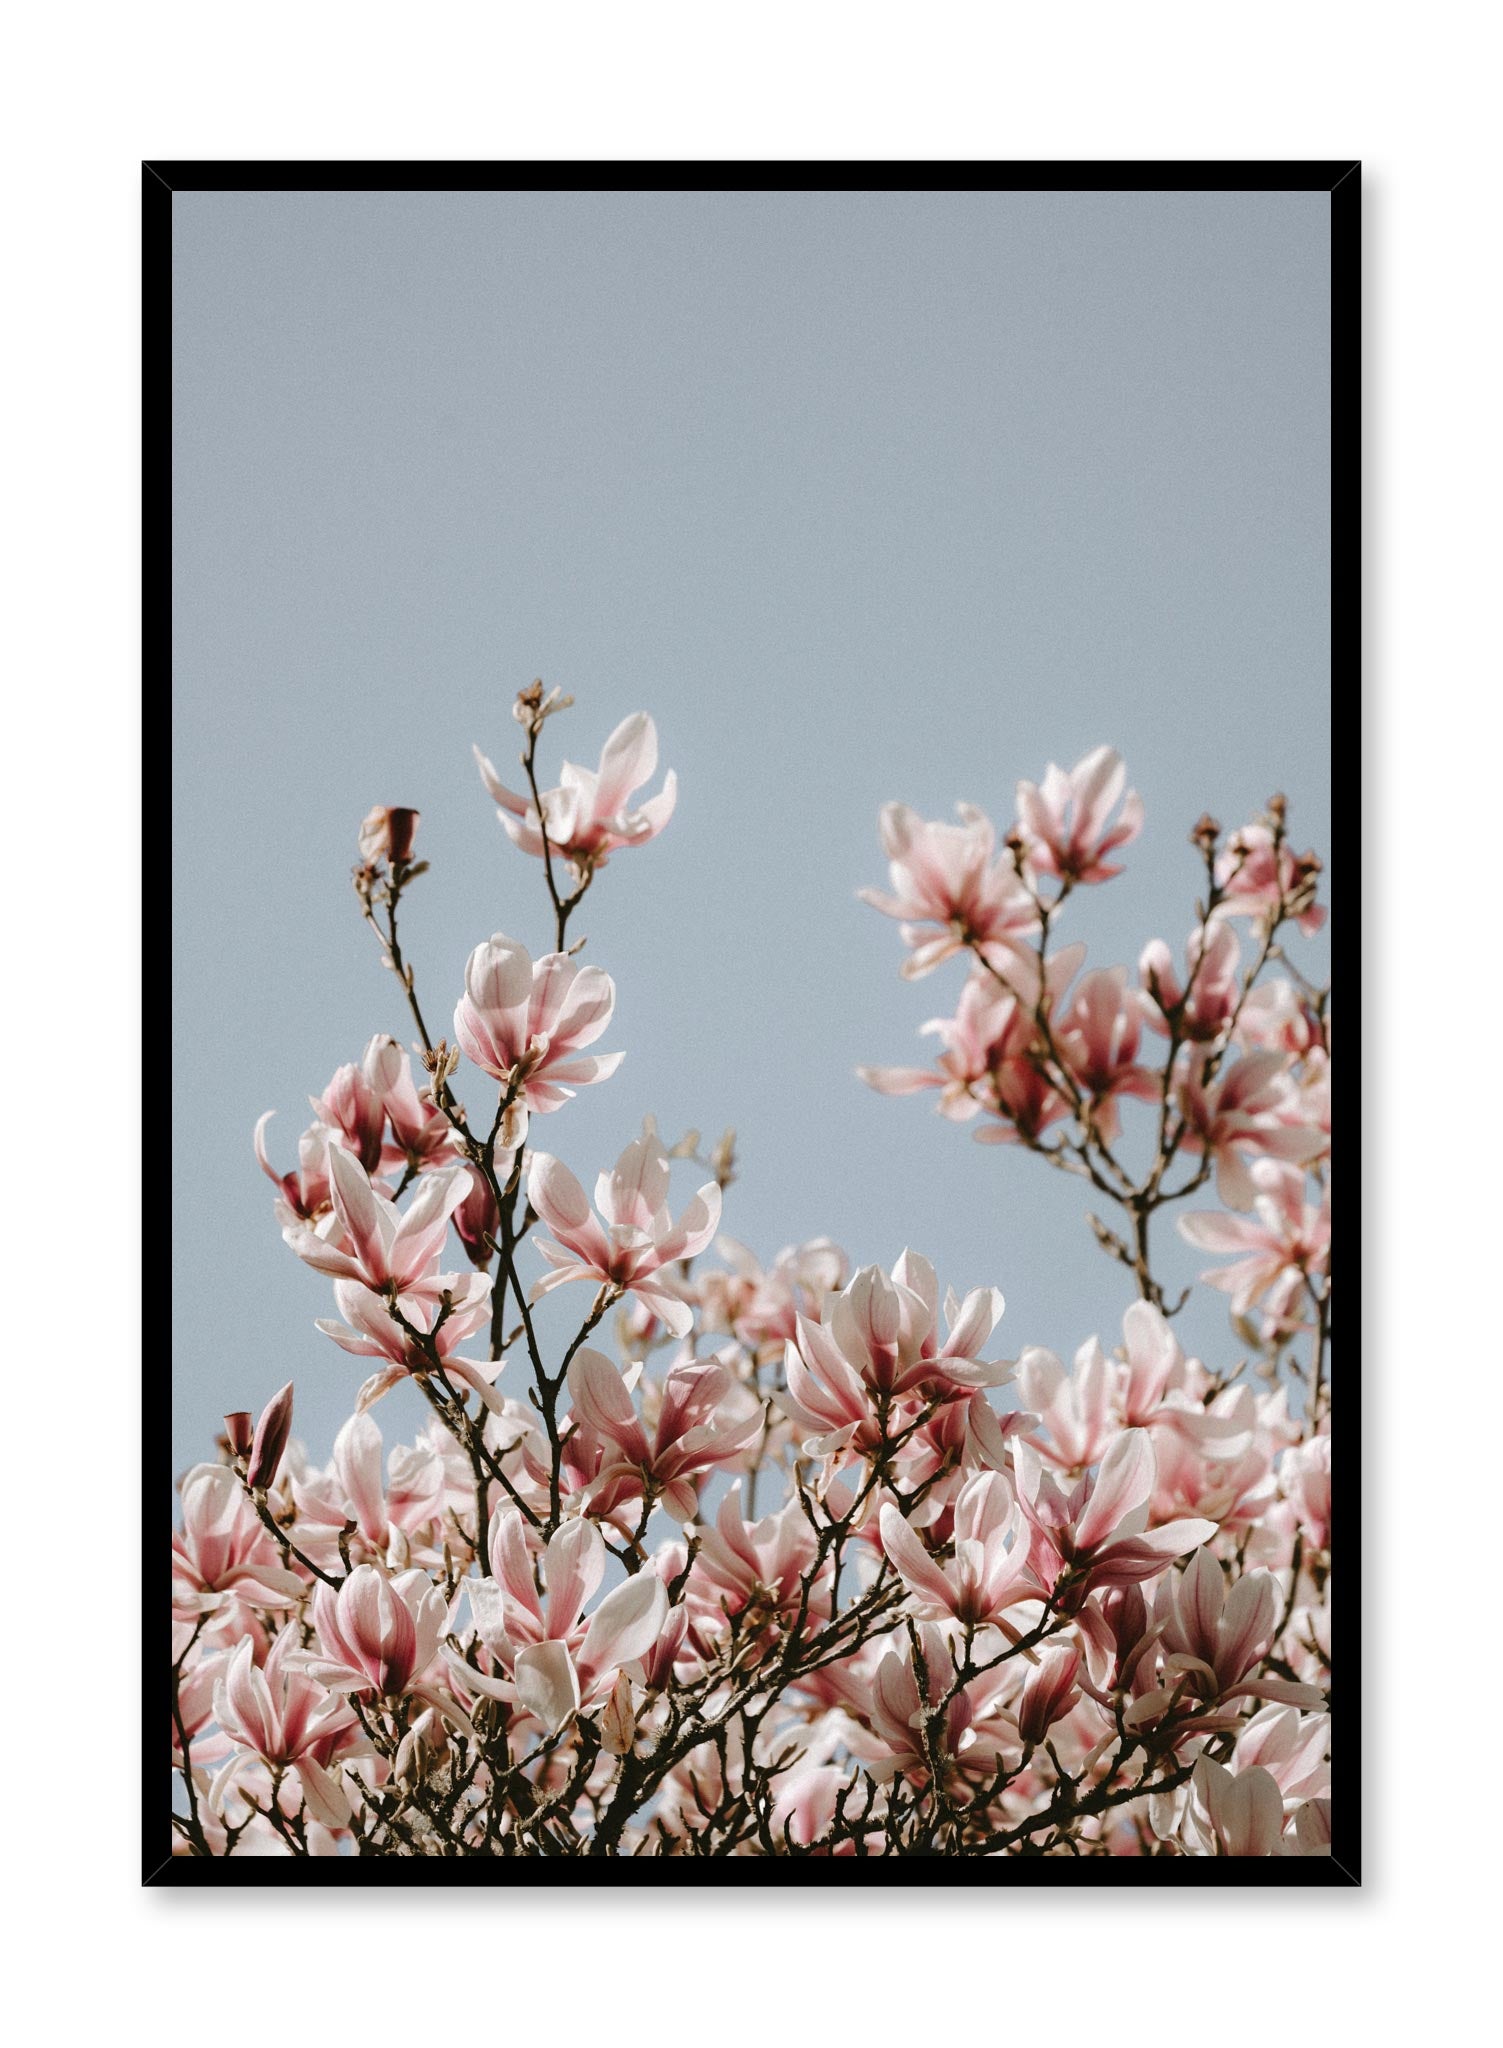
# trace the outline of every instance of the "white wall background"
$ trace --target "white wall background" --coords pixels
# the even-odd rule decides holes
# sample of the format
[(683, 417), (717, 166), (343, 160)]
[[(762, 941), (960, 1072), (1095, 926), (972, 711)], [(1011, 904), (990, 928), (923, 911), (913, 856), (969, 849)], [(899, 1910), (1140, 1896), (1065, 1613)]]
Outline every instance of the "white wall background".
[[(1087, 5), (1065, 20), (942, 7), (925, 39), (863, 8), (733, 10), (712, 35), (697, 8), (514, 14), (457, 7), (424, 51), (396, 10), (154, 7), (28, 17), (12, 42), (7, 257), (27, 292), (4, 340), (20, 419), (3, 520), (16, 597), (6, 731), (13, 752), (11, 996), (4, 1037), (25, 1149), (4, 1190), (9, 1243), (28, 1248), (13, 1277), (10, 1364), (18, 1401), (5, 1500), (22, 1671), (5, 1699), (19, 1999), (61, 2040), (92, 2040), (134, 2010), (145, 2029), (204, 2023), (232, 2043), (341, 2020), (353, 1995), (378, 1999), (388, 2033), (413, 2032), (433, 1997), (431, 1976), (406, 1966), (413, 1935), (459, 1943), (470, 1992), (536, 2035), (584, 2012), (582, 1957), (623, 2042), (659, 2038), (665, 1998), (694, 2019), (726, 1996), (728, 1953), (744, 1939), (779, 1984), (778, 2024), (879, 2011), (884, 2035), (933, 2030), (933, 1969), (870, 1970), (871, 1955), (952, 1959), (954, 2021), (1094, 2023), (1102, 1972), (1214, 2025), (1242, 2023), (1266, 1982), (1270, 2031), (1315, 2036), (1472, 2025), (1487, 1993), (1482, 1918), (1495, 1874), (1485, 1816), (1491, 1632), (1462, 1604), (1488, 1598), (1490, 1488), (1453, 1482), (1498, 1439), (1497, 1378), (1480, 1282), (1492, 1271), (1491, 1153), (1472, 1120), (1435, 1115), (1436, 1018), (1477, 1018), (1490, 959), (1475, 886), (1493, 865), (1492, 512), (1498, 417), (1491, 261), (1493, 64), (1475, 11), (1444, 4), (1402, 34), (1368, 7), (1272, 5), (1250, 18), (1174, 4), (1143, 14)], [(630, 154), (647, 148), (683, 154), (1277, 156), (1364, 152), (1368, 311), (1368, 981), (1363, 993), (1369, 1145), (1365, 1711), (1369, 1760), (1369, 1885), (1361, 1896), (1036, 1895), (748, 1896), (730, 1917), (719, 1895), (481, 1896), (189, 1898), (137, 1891), (135, 1486), (139, 1231), (133, 1194), (140, 952), (131, 796), (138, 760), (131, 636), (136, 612), (136, 160), (141, 156)], [(149, 1308), (166, 1313), (164, 1214), (146, 1217)], [(1443, 1664), (1415, 1649), (1442, 1607), (1457, 1615)], [(163, 1050), (155, 1047), (145, 1144), (159, 1158)], [(100, 1820), (86, 1832), (70, 1818), (80, 1798)]]

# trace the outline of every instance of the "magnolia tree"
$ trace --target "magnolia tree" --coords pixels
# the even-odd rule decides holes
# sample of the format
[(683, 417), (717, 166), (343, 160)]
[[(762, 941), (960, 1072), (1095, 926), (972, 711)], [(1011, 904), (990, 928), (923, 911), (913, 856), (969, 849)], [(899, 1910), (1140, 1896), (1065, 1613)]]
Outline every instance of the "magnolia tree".
[[(888, 1273), (819, 1238), (760, 1260), (718, 1231), (734, 1142), (661, 1144), (650, 1120), (589, 1191), (557, 1153), (575, 1090), (608, 1081), (614, 983), (569, 931), (609, 860), (654, 838), (674, 810), (674, 777), (653, 797), (657, 735), (641, 713), (616, 728), (593, 771), (569, 765), (545, 792), (536, 764), (547, 721), (571, 701), (533, 686), (517, 699), (523, 791), (479, 768), (514, 846), (539, 863), (553, 924), (546, 953), (497, 933), (471, 952), (447, 1036), (435, 1036), (397, 930), (400, 903), (427, 864), (414, 859), (415, 812), (378, 808), (362, 826), (355, 891), (409, 1008), (418, 1064), (388, 1035), (332, 1077), (289, 1172), (271, 1166), (263, 1117), (255, 1141), (288, 1249), (333, 1289), (320, 1330), (368, 1369), (325, 1465), (293, 1439), (291, 1385), (260, 1415), (230, 1414), (217, 1457), (185, 1475), (173, 1552), (173, 1848), (186, 1856), (1302, 1856), (1329, 1853), (1330, 1513), (1329, 1001), (1285, 952), (1321, 924), (1315, 858), (1291, 851), (1282, 799), (1230, 837), (1206, 817), (1193, 830), (1201, 893), (1183, 955), (1154, 939), (1130, 968), (1085, 968), (1081, 945), (1056, 943), (1070, 895), (1108, 881), (1142, 814), (1110, 749), (1021, 785), (1005, 839), (971, 806), (948, 825), (890, 804), (880, 819), (892, 889), (868, 900), (901, 922), (905, 978), (965, 969), (933, 1067), (863, 1069), (884, 1095), (937, 1090), (940, 1114), (1088, 1182), (1096, 1241), (1125, 1270), (1122, 1327), (1063, 1361), (1038, 1346), (998, 1358), (996, 1287), (942, 1293), (930, 1259), (908, 1250)], [(1169, 1209), (1231, 1303), (1227, 1367), (1185, 1355), (1154, 1259), (1155, 1219)], [(387, 1448), (373, 1410), (402, 1381), (432, 1410), (415, 1444)], [(556, 1289), (579, 1310), (567, 1343), (541, 1341), (532, 1304)], [(686, 1201), (669, 1192), (673, 1161), (698, 1161), (706, 1179)]]

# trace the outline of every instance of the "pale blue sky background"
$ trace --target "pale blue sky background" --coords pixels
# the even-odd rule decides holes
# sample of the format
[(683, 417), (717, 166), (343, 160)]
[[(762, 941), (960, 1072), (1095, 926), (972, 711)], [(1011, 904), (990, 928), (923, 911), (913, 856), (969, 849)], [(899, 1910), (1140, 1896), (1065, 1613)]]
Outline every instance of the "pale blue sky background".
[[(550, 929), (539, 866), (512, 850), (477, 779), (469, 744), (514, 763), (513, 693), (535, 675), (577, 696), (546, 744), (588, 764), (623, 714), (650, 709), (682, 794), (665, 836), (612, 862), (573, 927), (618, 982), (619, 1074), (536, 1128), (588, 1185), (653, 1111), (665, 1132), (738, 1126), (743, 1166), (724, 1224), (762, 1254), (823, 1231), (884, 1267), (910, 1242), (959, 1288), (995, 1282), (1009, 1297), (999, 1348), (1113, 1339), (1130, 1292), (1086, 1232), (1076, 1183), (856, 1082), (853, 1066), (921, 1059), (918, 1024), (954, 1004), (960, 969), (903, 985), (898, 929), (853, 894), (885, 880), (875, 816), (890, 796), (937, 816), (965, 797), (1008, 819), (1014, 782), (1108, 740), (1123, 749), (1149, 816), (1124, 878), (1072, 904), (1071, 927), (1102, 965), (1187, 933), (1197, 870), (1185, 833), (1204, 807), (1231, 826), (1285, 789), (1296, 841), (1328, 852), (1328, 200), (1325, 194), (179, 194), (175, 199), (175, 1463), (207, 1455), (221, 1415), (297, 1380), (297, 1430), (322, 1459), (363, 1372), (311, 1327), (331, 1293), (282, 1246), (250, 1144), (256, 1115), (273, 1107), (272, 1156), (290, 1166), (313, 1093), (378, 1030), (411, 1033), (348, 883), (359, 819), (374, 801), (417, 805), (431, 874), (415, 886), (402, 924), (431, 1026), (446, 1031), (469, 948), (496, 929), (544, 950)], [(1217, 1365), (1236, 1355), (1216, 1296), (1180, 1332)], [(376, 1411), (390, 1443), (426, 1413), (404, 1393)], [(1164, 1265), (1176, 1283), (1200, 1262), (1177, 1242)], [(588, 1306), (576, 1289), (547, 1329)]]

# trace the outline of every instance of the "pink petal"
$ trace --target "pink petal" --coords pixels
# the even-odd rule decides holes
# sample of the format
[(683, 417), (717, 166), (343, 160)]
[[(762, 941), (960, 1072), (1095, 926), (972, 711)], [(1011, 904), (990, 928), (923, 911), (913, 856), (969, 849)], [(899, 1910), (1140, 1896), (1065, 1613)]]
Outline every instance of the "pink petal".
[(1156, 1462), (1150, 1437), (1142, 1430), (1128, 1430), (1118, 1437), (1103, 1458), (1086, 1508), (1075, 1531), (1075, 1547), (1082, 1552), (1093, 1551), (1107, 1539), (1126, 1515), (1149, 1499), (1155, 1482)]

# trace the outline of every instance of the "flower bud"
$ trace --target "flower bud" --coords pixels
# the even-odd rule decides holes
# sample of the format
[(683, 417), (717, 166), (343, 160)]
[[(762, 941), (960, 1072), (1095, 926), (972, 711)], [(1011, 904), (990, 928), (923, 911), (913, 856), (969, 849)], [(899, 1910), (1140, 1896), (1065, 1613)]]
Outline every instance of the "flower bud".
[(500, 1231), (500, 1212), (489, 1182), (479, 1170), (470, 1165), (469, 1170), (470, 1189), (453, 1216), (454, 1225), (471, 1263), (481, 1269), (488, 1268), (494, 1248), (494, 1241)]
[(365, 817), (359, 830), (358, 845), (362, 860), (370, 866), (384, 858), (394, 866), (410, 860), (420, 813), (415, 808), (376, 806)]
[(257, 1423), (249, 1455), (246, 1480), (249, 1487), (263, 1489), (273, 1483), (290, 1435), (293, 1407), (293, 1382), (288, 1382), (268, 1404)]
[(232, 1455), (236, 1457), (247, 1457), (251, 1450), (253, 1439), (253, 1419), (249, 1411), (236, 1411), (224, 1416), (226, 1438)]
[(388, 1034), (377, 1034), (370, 1040), (362, 1057), (361, 1069), (372, 1091), (383, 1101), (400, 1083), (404, 1060), (403, 1048)]
[(1072, 1710), (1081, 1696), (1073, 1684), (1081, 1662), (1079, 1652), (1071, 1646), (1056, 1646), (1041, 1653), (1038, 1664), (1030, 1673), (1021, 1693), (1016, 1711), (1018, 1730), (1025, 1745), (1032, 1747), (1042, 1740), (1050, 1728)]
[(624, 1672), (619, 1672), (599, 1722), (601, 1745), (610, 1754), (623, 1757), (631, 1752), (635, 1737), (635, 1713), (633, 1708), (631, 1683)]
[(718, 1183), (727, 1186), (734, 1177), (736, 1134), (734, 1127), (729, 1127), (722, 1135), (711, 1154), (710, 1164)]
[(420, 1730), (416, 1728), (403, 1737), (393, 1762), (392, 1773), (397, 1782), (407, 1789), (412, 1790), (427, 1773), (431, 1759), (429, 1748)]

